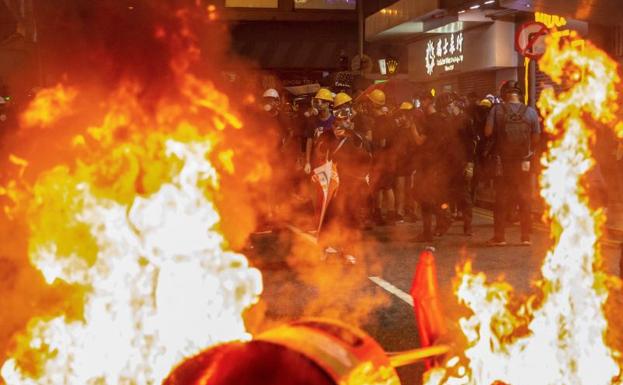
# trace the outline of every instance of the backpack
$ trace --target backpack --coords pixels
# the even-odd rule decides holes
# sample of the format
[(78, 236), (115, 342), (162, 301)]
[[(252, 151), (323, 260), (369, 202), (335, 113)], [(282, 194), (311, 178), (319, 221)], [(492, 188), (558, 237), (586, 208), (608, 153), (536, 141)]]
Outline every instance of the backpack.
[(506, 160), (527, 160), (531, 155), (531, 129), (530, 124), (525, 117), (528, 106), (522, 104), (518, 111), (514, 112), (505, 104), (500, 104), (503, 114), (500, 120), (502, 124), (497, 134), (498, 149), (501, 157)]

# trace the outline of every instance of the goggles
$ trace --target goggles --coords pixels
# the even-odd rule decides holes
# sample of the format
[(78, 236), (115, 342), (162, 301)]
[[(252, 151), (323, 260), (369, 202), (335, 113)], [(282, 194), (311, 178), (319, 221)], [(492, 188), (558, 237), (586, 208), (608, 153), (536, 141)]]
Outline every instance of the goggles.
[(354, 114), (352, 109), (349, 105), (349, 107), (346, 107), (340, 108), (334, 111), (334, 116), (339, 119), (351, 119)]

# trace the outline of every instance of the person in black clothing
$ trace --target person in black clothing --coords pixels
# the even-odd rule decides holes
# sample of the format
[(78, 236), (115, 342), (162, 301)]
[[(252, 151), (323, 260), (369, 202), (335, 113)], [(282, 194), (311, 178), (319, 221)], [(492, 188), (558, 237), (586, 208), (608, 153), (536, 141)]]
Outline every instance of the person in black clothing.
[(472, 118), (459, 107), (459, 101), (450, 93), (448, 96), (442, 95), (440, 99), (448, 98), (442, 105), (443, 111), (442, 116), (447, 123), (446, 127), (447, 133), (447, 153), (445, 159), (445, 165), (448, 177), (449, 201), (456, 204), (463, 217), (463, 231), (466, 236), (472, 236), (472, 211), (471, 184), (473, 176), (477, 138)]
[[(318, 149), (319, 138), (333, 129), (334, 117), (332, 113), (333, 95), (330, 90), (324, 88), (320, 88), (312, 99), (312, 106), (305, 130), (306, 143), (305, 156), (305, 163), (304, 170), (306, 174), (311, 174), (312, 170), (319, 165), (318, 162), (319, 160), (321, 165), (326, 159), (321, 158), (327, 154), (322, 154), (322, 149)], [(316, 160), (316, 164), (312, 164), (312, 159)]]
[(409, 102), (403, 102), (393, 114), (390, 136), (388, 140), (390, 144), (390, 150), (388, 158), (391, 170), (394, 170), (395, 176), (395, 182), (394, 189), (396, 201), (396, 213), (395, 217), (397, 222), (404, 222), (405, 210), (408, 203), (407, 182), (415, 169), (415, 157), (413, 153), (416, 146), (414, 133), (412, 131), (415, 127), (414, 105)]
[(331, 146), (330, 159), (335, 162), (340, 182), (333, 206), (337, 215), (342, 222), (352, 228), (360, 227), (363, 223), (363, 219), (360, 214), (366, 206), (366, 200), (369, 195), (369, 176), (372, 163), (372, 156), (370, 143), (360, 134), (354, 128), (351, 99), (346, 93), (338, 93), (335, 98), (335, 122), (333, 131), (334, 139)]
[(423, 227), (422, 233), (417, 238), (417, 242), (432, 242), (432, 216), (436, 216), (436, 235), (440, 235), (446, 232), (450, 224), (450, 218), (447, 201), (447, 175), (445, 166), (446, 146), (446, 134), (445, 126), (448, 122), (437, 110), (438, 102), (426, 104), (425, 115), (422, 120), (422, 130), (417, 129), (416, 141), (419, 146), (420, 158), (419, 162), (420, 168), (417, 172), (416, 195), (421, 207)]
[(489, 112), (493, 106), (492, 100), (485, 98), (477, 102), (473, 110), (474, 129), (478, 139), (476, 148), (476, 152), (474, 166), (474, 176), (472, 181), (471, 198), (473, 203), (476, 197), (476, 193), (480, 185), (489, 182), (493, 174), (491, 165), (494, 165), (492, 149), (493, 149), (493, 137), (485, 137), (484, 132), (487, 119)]
[(370, 177), (371, 193), (369, 204), (371, 208), (371, 219), (378, 225), (388, 224), (382, 214), (382, 205), (385, 200), (389, 208), (388, 219), (395, 220), (395, 202), (393, 188), (395, 176), (393, 171), (389, 168), (388, 158), (390, 151), (388, 139), (390, 131), (390, 121), (387, 115), (387, 110), (385, 94), (380, 89), (376, 89), (371, 92), (361, 96), (358, 104), (359, 112), (355, 119), (355, 130), (372, 144), (373, 164)]
[(520, 212), (521, 234), (521, 244), (530, 245), (531, 221), (531, 161), (534, 151), (537, 147), (540, 134), (539, 116), (535, 110), (521, 102), (521, 90), (517, 81), (506, 81), (500, 91), (505, 102), (495, 105), (490, 111), (485, 129), (485, 137), (495, 136), (495, 148), (498, 155), (496, 168), (494, 220), (494, 236), (488, 243), (493, 246), (501, 246), (506, 244), (505, 235), (506, 216), (508, 208), (508, 200), (515, 191), (518, 195)]

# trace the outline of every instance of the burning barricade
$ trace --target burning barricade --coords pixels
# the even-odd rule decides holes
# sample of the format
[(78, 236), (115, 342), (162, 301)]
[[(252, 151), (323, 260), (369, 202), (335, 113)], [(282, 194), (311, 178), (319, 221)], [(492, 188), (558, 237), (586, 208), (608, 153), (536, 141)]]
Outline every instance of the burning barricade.
[[(17, 154), (4, 154), (13, 170), (12, 177), (0, 191), (7, 202), (4, 208), (3, 227), (24, 226), (12, 257), (28, 267), (40, 281), (18, 287), (42, 286), (41, 292), (24, 290), (39, 302), (19, 292), (12, 304), (44, 304), (48, 298), (64, 298), (45, 308), (11, 322), (15, 337), (0, 370), (1, 378), (9, 385), (157, 384), (164, 380), (166, 385), (280, 384), (398, 385), (399, 381), (394, 368), (447, 352), (449, 347), (433, 345), (445, 331), (438, 307), (430, 254), (423, 254), (420, 284), (412, 288), (425, 349), (388, 355), (374, 340), (360, 330), (336, 322), (314, 319), (291, 323), (251, 338), (244, 325), (242, 312), (257, 301), (262, 291), (261, 275), (242, 255), (229, 251), (230, 244), (245, 238), (252, 225), (248, 188), (268, 175), (260, 145), (239, 139), (243, 123), (228, 97), (209, 80), (192, 73), (202, 51), (187, 22), (190, 13), (183, 9), (174, 13), (175, 22), (149, 26), (156, 47), (171, 56), (157, 62), (173, 88), (162, 94), (142, 83), (140, 77), (126, 74), (106, 91), (62, 85), (42, 90), (23, 117), (23, 133), (33, 134), (32, 147), (16, 146)], [(610, 385), (619, 384), (621, 354), (603, 340), (608, 326), (603, 310), (610, 278), (598, 271), (601, 213), (589, 209), (580, 179), (591, 167), (591, 121), (611, 126), (623, 137), (623, 123), (617, 123), (616, 85), (621, 82), (612, 61), (592, 46), (553, 41), (541, 64), (557, 83), (570, 80), (575, 86), (558, 94), (547, 90), (540, 102), (547, 129), (555, 138), (543, 163), (542, 194), (549, 205), (555, 246), (544, 259), (540, 295), (511, 311), (509, 285), (487, 285), (485, 275), (472, 273), (469, 263), (459, 273), (456, 295), (474, 314), (459, 321), (468, 344), (460, 355), (451, 354), (441, 366), (432, 368), (425, 377), (426, 385)], [(55, 151), (41, 152), (42, 140), (56, 138)], [(213, 20), (215, 8), (194, 3)], [(329, 197), (331, 173), (327, 173), (323, 193)], [(237, 153), (227, 145), (236, 142)]]

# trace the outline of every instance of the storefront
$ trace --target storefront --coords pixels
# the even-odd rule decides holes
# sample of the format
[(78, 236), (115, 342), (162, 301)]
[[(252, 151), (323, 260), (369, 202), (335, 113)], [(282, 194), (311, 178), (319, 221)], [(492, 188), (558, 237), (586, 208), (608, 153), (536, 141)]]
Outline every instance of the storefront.
[(462, 30), (458, 29), (454, 32), (435, 34), (429, 34), (409, 45), (409, 79), (437, 92), (452, 91), (467, 95), (471, 93), (482, 96), (488, 93), (495, 93), (498, 86), (502, 81), (509, 79), (518, 79), (520, 60), (514, 48), (515, 22), (496, 21), (468, 29)]
[[(408, 61), (401, 64), (408, 67), (408, 79), (425, 89), (440, 91), (453, 91), (465, 94), (473, 93), (479, 96), (496, 92), (502, 81), (509, 79), (519, 80), (525, 87), (527, 62), (515, 50), (515, 32), (523, 23), (537, 21), (560, 33), (568, 33), (573, 30), (593, 41), (603, 48), (608, 49), (607, 39), (602, 27), (575, 19), (536, 11), (535, 7), (511, 7), (515, 3), (507, 1), (499, 2), (485, 1), (479, 4), (453, 9), (445, 9), (442, 2), (435, 0), (401, 0), (366, 19), (366, 39), (370, 42), (408, 45)], [(551, 82), (537, 70), (536, 78), (537, 90), (551, 86)]]

